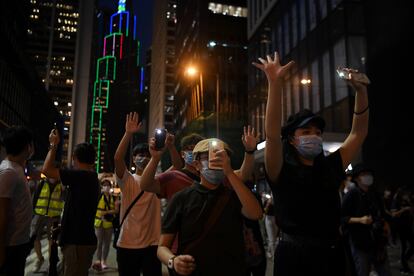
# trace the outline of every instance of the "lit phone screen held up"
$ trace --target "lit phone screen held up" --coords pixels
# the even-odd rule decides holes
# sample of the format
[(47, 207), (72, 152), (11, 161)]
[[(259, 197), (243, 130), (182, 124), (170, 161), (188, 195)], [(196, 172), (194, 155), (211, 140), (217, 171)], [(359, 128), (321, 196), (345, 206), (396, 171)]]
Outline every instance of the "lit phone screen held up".
[(222, 141), (214, 140), (209, 142), (209, 149), (208, 153), (209, 165), (209, 169), (220, 170), (223, 168), (221, 167), (216, 166), (213, 164), (211, 164), (210, 160), (214, 159), (216, 156), (216, 152), (224, 149), (224, 145)]

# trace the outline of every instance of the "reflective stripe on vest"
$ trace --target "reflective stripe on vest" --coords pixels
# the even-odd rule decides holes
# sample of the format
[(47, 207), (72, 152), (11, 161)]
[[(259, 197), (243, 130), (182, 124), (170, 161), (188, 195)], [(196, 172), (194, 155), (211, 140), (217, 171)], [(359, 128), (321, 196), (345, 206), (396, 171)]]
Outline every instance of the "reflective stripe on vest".
[[(106, 229), (110, 228), (114, 227), (113, 226), (112, 222), (108, 221), (102, 220), (102, 211), (108, 211), (108, 210), (104, 197), (106, 197), (102, 194), (99, 201), (96, 214), (95, 217), (95, 227), (99, 228), (102, 224), (102, 227)], [(109, 200), (109, 210), (115, 210), (115, 206), (114, 201), (112, 198), (112, 196), (110, 196), (108, 200)]]
[(62, 190), (62, 183), (57, 183), (52, 193), (51, 194), (50, 189), (49, 182), (45, 181), (41, 191), (34, 210), (35, 214), (51, 217), (56, 217), (61, 215), (63, 209), (64, 203), (61, 198)]

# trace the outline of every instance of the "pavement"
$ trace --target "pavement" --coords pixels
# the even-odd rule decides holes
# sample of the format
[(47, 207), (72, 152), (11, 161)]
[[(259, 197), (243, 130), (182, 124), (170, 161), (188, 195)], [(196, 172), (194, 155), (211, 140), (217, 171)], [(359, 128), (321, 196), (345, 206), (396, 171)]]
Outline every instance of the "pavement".
[[(48, 265), (47, 240), (43, 238), (42, 242), (42, 253), (46, 260), (37, 274), (33, 272), (37, 258), (35, 253), (32, 251), (28, 258), (26, 262), (25, 275), (30, 276), (38, 276), (47, 275)], [(118, 275), (117, 269), (116, 256), (116, 251), (111, 246), (108, 258), (108, 269), (100, 272), (95, 271), (92, 269), (89, 270), (89, 275), (106, 275), (104, 276)], [(388, 247), (388, 253), (392, 276), (404, 275), (399, 272), (401, 266), (400, 265), (399, 256), (400, 248), (398, 244), (396, 246)], [(273, 258), (267, 258), (267, 267), (266, 276), (272, 276), (273, 266)], [(163, 276), (168, 276), (167, 268), (163, 265)], [(410, 262), (410, 266), (414, 269), (414, 258), (412, 258)], [(371, 273), (370, 276), (376, 276), (376, 273)], [(409, 274), (414, 276), (414, 274)], [(61, 254), (60, 257), (61, 260)]]

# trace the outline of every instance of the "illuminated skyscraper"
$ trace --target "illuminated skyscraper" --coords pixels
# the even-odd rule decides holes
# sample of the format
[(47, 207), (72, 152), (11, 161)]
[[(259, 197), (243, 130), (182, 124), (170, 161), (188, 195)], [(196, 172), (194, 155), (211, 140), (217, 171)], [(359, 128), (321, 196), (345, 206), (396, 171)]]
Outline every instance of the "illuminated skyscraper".
[(142, 118), (145, 113), (145, 104), (146, 100), (144, 90), (144, 67), (141, 63), (140, 52), (140, 42), (137, 38), (137, 16), (131, 13), (129, 7), (133, 5), (127, 5), (126, 0), (120, 0), (118, 4), (118, 11), (110, 16), (109, 29), (109, 33), (104, 36), (102, 54), (103, 55), (96, 60), (95, 79), (93, 87), (93, 96), (91, 104), (90, 119), (89, 141), (96, 146), (97, 152), (97, 161), (96, 168), (97, 172), (113, 171), (113, 157), (124, 130), (125, 115), (129, 112), (136, 111), (140, 113)]

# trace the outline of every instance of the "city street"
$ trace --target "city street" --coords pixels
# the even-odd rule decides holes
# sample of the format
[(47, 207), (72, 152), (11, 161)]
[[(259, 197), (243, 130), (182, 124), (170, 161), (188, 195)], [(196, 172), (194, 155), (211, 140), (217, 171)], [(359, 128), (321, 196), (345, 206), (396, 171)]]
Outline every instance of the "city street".
[[(90, 269), (89, 275), (108, 275), (106, 276), (114, 275), (118, 275), (116, 261), (116, 251), (111, 247), (109, 254), (108, 263), (109, 269), (99, 272)], [(400, 250), (399, 245), (395, 247), (389, 247), (388, 251), (392, 276), (402, 275), (399, 270), (400, 269), (399, 254)], [(36, 256), (34, 252), (31, 253), (27, 260), (26, 265), (25, 275), (30, 276), (34, 276), (47, 275), (48, 264), (46, 260), (41, 269), (38, 274), (33, 272), (34, 266), (36, 260)], [(273, 269), (273, 259), (267, 259), (267, 271), (266, 276), (271, 276)], [(42, 242), (42, 251), (44, 256), (47, 256), (47, 243), (45, 239)], [(163, 276), (169, 275), (165, 266), (163, 266)], [(412, 258), (410, 262), (410, 266), (414, 269), (414, 258)], [(376, 276), (373, 274), (369, 276)]]

